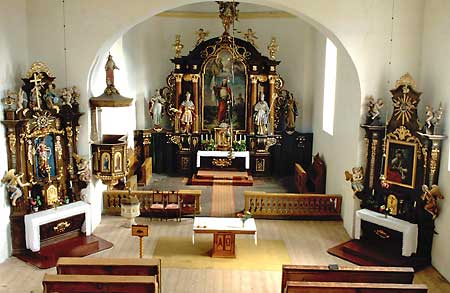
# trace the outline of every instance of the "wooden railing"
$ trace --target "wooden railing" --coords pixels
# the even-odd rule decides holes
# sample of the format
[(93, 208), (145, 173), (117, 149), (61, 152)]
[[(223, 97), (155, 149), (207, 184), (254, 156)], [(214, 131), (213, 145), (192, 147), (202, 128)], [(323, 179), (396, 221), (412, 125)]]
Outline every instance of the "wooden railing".
[(341, 195), (309, 194), (279, 193), (270, 193), (249, 191), (244, 192), (245, 202), (245, 210), (251, 212), (254, 217), (261, 218), (308, 217), (340, 218), (341, 207), (342, 199)]
[[(152, 194), (156, 191), (150, 190), (108, 190), (103, 192), (103, 209), (105, 214), (114, 215), (120, 215), (121, 211), (121, 201), (126, 198), (130, 196), (136, 196), (141, 203), (140, 210), (142, 215), (148, 214), (150, 211), (150, 207), (152, 203)], [(199, 214), (201, 210), (200, 202), (201, 190), (179, 190), (178, 193), (182, 195), (183, 202), (182, 205), (182, 214)], [(159, 192), (169, 192), (167, 191), (158, 191)]]

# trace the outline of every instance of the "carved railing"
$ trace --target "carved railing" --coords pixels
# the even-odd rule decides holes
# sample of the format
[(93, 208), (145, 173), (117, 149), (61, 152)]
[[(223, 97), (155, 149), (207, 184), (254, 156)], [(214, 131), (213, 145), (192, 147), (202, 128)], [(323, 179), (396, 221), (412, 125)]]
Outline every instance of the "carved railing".
[(269, 193), (261, 192), (248, 191), (244, 192), (245, 202), (245, 211), (250, 211), (255, 218), (266, 218), (303, 217), (307, 218), (311, 217), (340, 218), (342, 198), (341, 195), (311, 194), (277, 193)]
[[(160, 193), (169, 193), (169, 191), (140, 190), (108, 190), (103, 192), (103, 210), (105, 214), (114, 215), (120, 215), (121, 211), (121, 201), (131, 196), (136, 196), (140, 202), (140, 210), (142, 215), (150, 214), (150, 207), (152, 203), (153, 193), (157, 192)], [(178, 192), (182, 197), (182, 214), (199, 214), (201, 210), (200, 202), (201, 190), (179, 190)]]

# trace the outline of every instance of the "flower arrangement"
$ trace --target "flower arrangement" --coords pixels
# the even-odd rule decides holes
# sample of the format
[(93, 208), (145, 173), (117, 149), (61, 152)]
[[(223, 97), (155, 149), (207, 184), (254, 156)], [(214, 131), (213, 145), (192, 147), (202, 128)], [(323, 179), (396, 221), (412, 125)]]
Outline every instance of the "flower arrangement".
[(242, 227), (244, 227), (246, 221), (251, 218), (253, 217), (251, 213), (248, 211), (245, 211), (237, 213), (237, 217), (241, 219), (242, 223)]
[(34, 197), (31, 197), (30, 200), (30, 205), (33, 211), (37, 212), (42, 205), (41, 195), (36, 195), (35, 199)]
[(241, 140), (239, 141), (233, 141), (233, 145), (232, 147), (234, 151), (245, 151), (247, 146), (246, 145), (246, 140)]
[(211, 140), (201, 140), (201, 148), (206, 151), (214, 151), (215, 149), (215, 143), (214, 139), (209, 139)]

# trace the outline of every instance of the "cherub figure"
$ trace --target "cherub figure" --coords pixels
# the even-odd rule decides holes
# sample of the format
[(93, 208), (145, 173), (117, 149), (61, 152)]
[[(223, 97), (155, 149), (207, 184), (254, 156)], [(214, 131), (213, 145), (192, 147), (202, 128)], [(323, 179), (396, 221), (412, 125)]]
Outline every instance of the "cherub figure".
[(426, 115), (424, 129), (425, 133), (430, 134), (437, 134), (436, 132), (442, 118), (443, 113), (443, 109), (442, 104), (440, 104), (438, 109), (434, 111), (432, 107), (427, 105), (425, 108), (426, 110)]
[(255, 40), (258, 39), (255, 32), (250, 28), (249, 28), (245, 34), (244, 33), (245, 40), (251, 44), (255, 47), (257, 47), (255, 43)]
[(25, 175), (23, 174), (17, 174), (15, 173), (15, 169), (11, 169), (6, 172), (1, 181), (1, 183), (6, 185), (7, 189), (11, 194), (10, 193), (11, 204), (16, 207), (16, 203), (17, 199), (23, 196), (23, 193), (21, 189), (22, 188), (26, 186), (30, 186), (30, 183), (23, 183), (21, 178)]
[(346, 181), (350, 181), (351, 182), (351, 186), (355, 194), (358, 192), (362, 192), (364, 188), (363, 182), (364, 178), (364, 171), (363, 167), (353, 167), (352, 169), (352, 173), (348, 172), (350, 171), (345, 171), (345, 175)]
[(72, 104), (77, 103), (79, 103), (80, 95), (80, 93), (77, 87), (75, 86), (73, 86), (72, 89)]
[(55, 86), (54, 84), (50, 84), (46, 90), (45, 98), (44, 99), (46, 103), (48, 109), (55, 109), (58, 114), (60, 110), (58, 104), (57, 106), (57, 102), (59, 102), (59, 99), (56, 93), (54, 92)]
[(20, 113), (19, 112), (24, 109), (24, 103), (25, 99), (24, 96), (26, 96), (25, 92), (20, 87), (18, 94), (17, 92), (16, 101), (16, 113)]
[(201, 42), (205, 41), (205, 39), (209, 34), (210, 33), (202, 28), (201, 28), (194, 33), (197, 35), (197, 40), (195, 46), (198, 46)]
[(368, 123), (371, 125), (381, 125), (380, 120), (380, 110), (384, 105), (384, 101), (380, 98), (375, 101), (374, 97), (370, 95), (368, 103)]
[(91, 176), (90, 173), (89, 165), (89, 161), (79, 156), (78, 154), (74, 153), (73, 152), (73, 157), (75, 158), (77, 165), (77, 173), (79, 176), (80, 181), (87, 182), (89, 182)]
[(64, 105), (68, 105), (68, 106), (72, 107), (72, 98), (73, 90), (70, 88), (63, 88), (62, 91), (61, 98), (63, 102), (62, 104)]
[(430, 190), (427, 185), (422, 185), (422, 189), (424, 193), (421, 197), (421, 199), (425, 201), (425, 204), (424, 209), (429, 213), (432, 215), (433, 220), (438, 216), (438, 212), (437, 199), (444, 199), (444, 197), (441, 193), (439, 187), (436, 185), (432, 185)]

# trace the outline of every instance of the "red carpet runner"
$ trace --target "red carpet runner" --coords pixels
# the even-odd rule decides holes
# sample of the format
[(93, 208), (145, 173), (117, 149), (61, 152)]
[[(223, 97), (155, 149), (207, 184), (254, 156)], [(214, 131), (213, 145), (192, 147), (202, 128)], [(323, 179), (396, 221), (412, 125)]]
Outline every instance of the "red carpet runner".
[(234, 217), (235, 212), (234, 193), (233, 187), (231, 183), (226, 182), (222, 182), (219, 180), (215, 180), (212, 186), (211, 195), (211, 210), (210, 215), (213, 217)]

